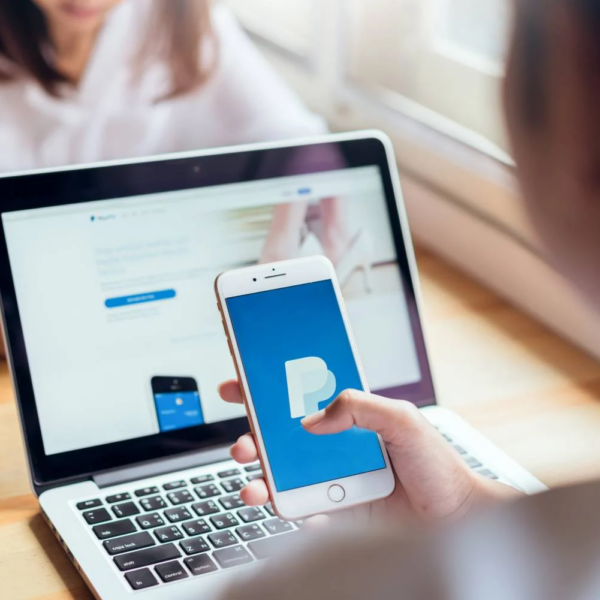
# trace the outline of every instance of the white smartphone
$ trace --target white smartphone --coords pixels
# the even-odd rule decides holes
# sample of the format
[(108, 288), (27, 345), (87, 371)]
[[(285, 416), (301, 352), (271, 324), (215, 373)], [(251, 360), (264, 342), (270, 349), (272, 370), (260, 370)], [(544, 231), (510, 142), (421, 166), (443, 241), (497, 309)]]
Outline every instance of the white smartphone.
[(308, 433), (301, 425), (302, 418), (328, 406), (344, 389), (368, 390), (333, 265), (324, 257), (311, 257), (225, 272), (216, 279), (215, 288), (225, 330), (243, 392), (250, 424), (256, 439), (264, 475), (271, 494), (274, 509), (281, 518), (294, 520), (374, 501), (389, 496), (394, 490), (395, 480), (383, 442), (377, 434), (356, 428), (333, 435), (316, 435)]

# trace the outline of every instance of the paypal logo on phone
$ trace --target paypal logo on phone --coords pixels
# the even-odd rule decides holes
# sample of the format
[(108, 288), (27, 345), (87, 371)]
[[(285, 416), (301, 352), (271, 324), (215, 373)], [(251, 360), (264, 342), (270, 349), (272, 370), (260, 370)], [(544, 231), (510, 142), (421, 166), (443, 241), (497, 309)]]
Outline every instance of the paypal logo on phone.
[(325, 361), (317, 357), (308, 357), (285, 362), (285, 366), (289, 399), (290, 411), (292, 419), (301, 418), (311, 415), (319, 411), (319, 403), (328, 400), (334, 395), (336, 388), (336, 377), (329, 369)]
[(264, 292), (228, 298), (227, 303), (252, 398), (277, 489), (281, 492), (385, 468), (385, 462), (377, 436), (372, 432), (355, 428), (332, 435), (314, 435), (300, 426), (299, 419), (323, 408), (344, 389), (364, 389), (332, 280), (326, 280)]

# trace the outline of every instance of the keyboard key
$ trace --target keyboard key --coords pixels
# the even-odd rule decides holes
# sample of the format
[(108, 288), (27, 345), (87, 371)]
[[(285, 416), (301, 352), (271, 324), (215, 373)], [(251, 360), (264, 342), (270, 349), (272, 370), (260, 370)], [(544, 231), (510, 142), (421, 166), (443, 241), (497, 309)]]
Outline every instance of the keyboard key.
[(260, 520), (265, 519), (264, 513), (257, 507), (245, 507), (247, 508), (240, 509), (237, 514), (245, 523), (249, 523)]
[(108, 521), (110, 521), (112, 518), (108, 512), (105, 508), (100, 508), (98, 509), (92, 510), (82, 513), (83, 516), (87, 523), (91, 525)]
[(211, 500), (208, 501), (196, 503), (191, 506), (198, 516), (206, 516), (220, 512), (221, 509)]
[(178, 505), (194, 501), (194, 498), (189, 491), (185, 490), (176, 492), (171, 492), (167, 494), (167, 497), (173, 505)]
[(186, 487), (186, 482), (182, 480), (181, 480), (173, 482), (164, 484), (163, 489), (167, 491), (174, 490), (179, 488)]
[(187, 555), (199, 554), (200, 553), (205, 552), (211, 549), (210, 547), (204, 539), (200, 537), (195, 537), (197, 538), (187, 539), (179, 543), (181, 547)]
[(156, 543), (148, 532), (140, 532), (135, 534), (108, 540), (102, 543), (104, 547), (110, 555), (120, 554), (156, 545)]
[(76, 504), (78, 505), (76, 505), (79, 510), (83, 510), (95, 508), (99, 506), (102, 506), (102, 501), (99, 499), (93, 499), (91, 500), (83, 501)]
[(256, 464), (249, 465), (243, 468), (247, 472), (261, 471), (261, 464), (259, 463), (254, 463)]
[(249, 563), (255, 560), (243, 546), (239, 545), (232, 548), (228, 548), (214, 551), (213, 556), (222, 568), (228, 568)]
[(276, 514), (273, 509), (272, 506), (272, 505), (269, 501), (264, 507), (268, 514), (274, 517)]
[(470, 456), (465, 458), (465, 460), (468, 466), (472, 468), (478, 468), (484, 466), (475, 458)]
[(217, 515), (210, 517), (210, 521), (217, 530), (225, 529), (239, 524), (238, 520), (234, 516), (232, 513), (224, 513), (226, 514)]
[(240, 498), (239, 494), (233, 494), (233, 495), (222, 497), (219, 501), (225, 510), (230, 510), (238, 508), (245, 506), (245, 504)]
[(228, 493), (238, 492), (246, 486), (242, 479), (238, 478), (234, 478), (236, 479), (231, 479), (221, 482), (221, 484), (225, 491)]
[(155, 569), (163, 582), (167, 582), (184, 579), (189, 577), (189, 575), (182, 565), (177, 561), (167, 562), (156, 566)]
[(148, 496), (154, 494), (159, 494), (159, 489), (155, 486), (151, 486), (153, 487), (148, 487), (137, 490), (134, 492), (137, 497), (141, 497)]
[(219, 478), (226, 478), (235, 476), (240, 474), (240, 470), (236, 468), (232, 468), (234, 469), (230, 469), (219, 472), (218, 475)]
[(248, 482), (251, 482), (257, 479), (265, 478), (262, 472), (263, 471), (256, 473), (255, 473), (247, 477)]
[(499, 479), (499, 476), (490, 470), (488, 469), (484, 469), (477, 472), (479, 473), (479, 474), (485, 477), (496, 480)]
[(192, 518), (192, 514), (184, 506), (179, 508), (175, 508), (164, 511), (165, 516), (167, 517), (170, 522), (174, 523), (190, 519)]
[(136, 520), (139, 526), (143, 529), (149, 529), (165, 525), (165, 522), (161, 516), (157, 513), (152, 514), (144, 515), (136, 517)]
[(203, 555), (185, 559), (184, 562), (191, 573), (195, 576), (201, 575), (207, 573), (213, 572), (218, 570), (218, 567), (210, 557), (204, 553)]
[(210, 532), (211, 530), (210, 526), (206, 523), (205, 519), (197, 519), (199, 520), (189, 521), (182, 525), (184, 529), (188, 536), (195, 536)]
[(216, 548), (220, 548), (240, 543), (239, 542), (236, 537), (229, 531), (220, 531), (222, 532), (212, 533), (207, 536), (210, 541)]
[(167, 526), (155, 530), (154, 533), (159, 541), (162, 543), (170, 542), (175, 540), (182, 539), (183, 535), (179, 528), (175, 526)]
[(114, 505), (112, 509), (117, 518), (121, 518), (128, 517), (136, 515), (140, 513), (139, 509), (134, 502), (125, 502), (125, 503)]
[(145, 568), (137, 571), (126, 573), (125, 577), (131, 586), (135, 590), (139, 590), (158, 585), (158, 581), (149, 569)]
[(118, 493), (120, 494), (116, 494), (106, 497), (106, 502), (109, 503), (123, 502), (123, 501), (131, 499), (131, 495), (128, 493)]
[(300, 537), (294, 533), (253, 541), (248, 544), (248, 547), (257, 559), (262, 559), (269, 558), (279, 554), (284, 550), (292, 546), (297, 543)]
[(131, 520), (127, 519), (107, 523), (102, 525), (98, 525), (92, 528), (97, 538), (101, 540), (115, 537), (136, 531), (136, 527)]
[(237, 528), (235, 531), (242, 540), (247, 542), (258, 539), (266, 537), (266, 533), (261, 529), (259, 525), (252, 524)]
[(293, 529), (292, 525), (288, 522), (282, 520), (277, 518), (263, 522), (263, 526), (269, 533), (273, 535), (286, 532), (292, 531)]
[(195, 491), (198, 496), (201, 500), (206, 499), (220, 495), (222, 494), (217, 487), (213, 484), (208, 484), (202, 486), (196, 487), (194, 491)]
[(143, 498), (140, 502), (143, 509), (149, 512), (153, 511), (167, 507), (165, 500), (160, 496), (153, 496), (148, 498)]
[(155, 564), (180, 557), (181, 553), (174, 544), (165, 544), (134, 552), (115, 556), (113, 559), (118, 568), (122, 571), (126, 571)]
[(192, 484), (202, 484), (214, 480), (214, 476), (211, 474), (205, 474), (207, 475), (203, 475), (195, 477), (190, 480)]

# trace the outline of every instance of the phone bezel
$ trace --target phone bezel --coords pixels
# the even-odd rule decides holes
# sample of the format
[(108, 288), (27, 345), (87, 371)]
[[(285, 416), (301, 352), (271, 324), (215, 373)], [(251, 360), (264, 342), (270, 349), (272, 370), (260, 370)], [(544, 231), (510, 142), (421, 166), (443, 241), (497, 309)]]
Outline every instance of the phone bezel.
[(167, 393), (173, 393), (173, 389), (156, 389), (163, 386), (159, 386), (155, 384), (167, 383), (169, 381), (177, 380), (189, 385), (182, 385), (180, 389), (176, 391), (187, 392), (194, 391), (199, 392), (199, 388), (196, 378), (189, 376), (162, 376), (158, 375), (151, 378), (151, 387), (153, 395)]
[[(312, 515), (340, 510), (386, 498), (395, 490), (395, 479), (383, 439), (378, 437), (386, 468), (282, 492), (277, 490), (243, 364), (227, 304), (227, 298), (260, 293), (328, 280), (332, 282), (358, 370), (362, 386), (365, 391), (369, 390), (343, 298), (332, 262), (321, 256), (315, 256), (225, 272), (216, 279), (215, 286), (218, 303), (229, 345), (243, 391), (244, 399), (251, 427), (258, 445), (259, 457), (270, 493), (274, 509), (280, 517), (290, 520), (305, 518)], [(345, 497), (340, 503), (329, 500), (328, 491), (332, 485), (341, 485), (345, 491)]]

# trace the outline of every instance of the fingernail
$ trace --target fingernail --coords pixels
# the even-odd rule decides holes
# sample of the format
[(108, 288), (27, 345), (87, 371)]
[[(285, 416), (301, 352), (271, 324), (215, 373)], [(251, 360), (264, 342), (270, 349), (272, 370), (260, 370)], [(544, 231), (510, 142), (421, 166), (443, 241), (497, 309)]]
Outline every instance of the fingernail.
[(315, 413), (304, 418), (301, 422), (302, 426), (306, 428), (315, 426), (319, 423), (324, 419), (326, 414), (324, 409)]

